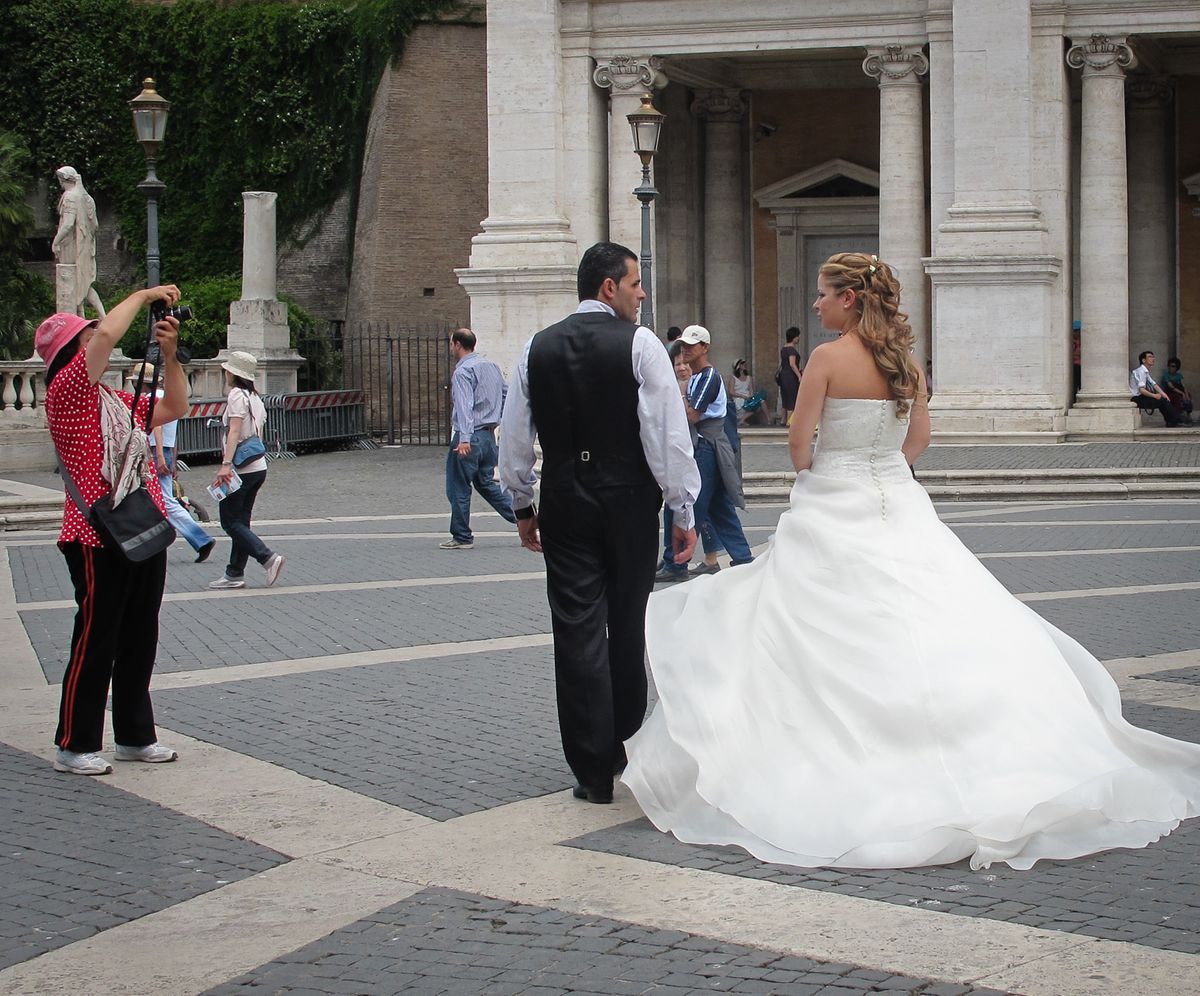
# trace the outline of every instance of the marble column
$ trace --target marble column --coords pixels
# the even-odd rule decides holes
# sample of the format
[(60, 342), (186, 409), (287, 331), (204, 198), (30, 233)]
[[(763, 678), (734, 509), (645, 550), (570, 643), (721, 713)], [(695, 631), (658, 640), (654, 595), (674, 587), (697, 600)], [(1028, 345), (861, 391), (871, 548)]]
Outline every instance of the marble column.
[(1156, 372), (1165, 371), (1168, 357), (1176, 354), (1175, 251), (1175, 208), (1172, 179), (1173, 152), (1172, 137), (1172, 89), (1165, 80), (1152, 77), (1130, 77), (1127, 89), (1127, 140), (1129, 152), (1129, 349), (1127, 363), (1132, 369), (1141, 350), (1152, 350), (1156, 355)]
[[(931, 407), (935, 432), (991, 437), (1011, 433), (1061, 433), (1063, 426), (1066, 384), (1051, 358), (1053, 337), (1062, 333), (1062, 237), (1052, 234), (1039, 203), (1047, 186), (1064, 182), (1055, 174), (1044, 176), (1033, 168), (1035, 157), (1050, 158), (1050, 141), (1033, 124), (1034, 101), (1052, 96), (1044, 62), (1059, 66), (1060, 51), (1051, 55), (1035, 40), (1030, 0), (952, 0), (952, 53), (942, 39), (936, 54), (943, 60), (938, 77), (952, 85), (953, 121), (939, 121), (939, 150), (950, 151), (945, 135), (952, 134), (953, 170), (940, 163), (937, 175), (943, 182), (953, 177), (953, 196), (934, 238), (936, 253), (925, 261), (933, 299), (936, 381)], [(945, 59), (952, 55), (952, 80), (945, 80)], [(1053, 136), (1063, 162), (1066, 158), (1065, 143)], [(939, 95), (939, 111), (947, 110)]]
[(276, 193), (264, 191), (243, 191), (244, 225), (241, 299), (230, 303), (230, 321), (227, 327), (227, 348), (218, 354), (219, 361), (225, 359), (230, 351), (239, 350), (251, 353), (259, 360), (259, 375), (255, 383), (260, 393), (271, 394), (295, 391), (297, 387), (297, 370), (303, 358), (290, 346), (290, 333), (286, 305), (276, 299), (277, 263), (276, 224)]
[(713, 89), (699, 92), (692, 106), (693, 112), (705, 121), (703, 222), (704, 244), (704, 311), (701, 323), (708, 328), (712, 337), (710, 360), (723, 377), (731, 375), (733, 361), (749, 355), (751, 347), (748, 300), (748, 267), (745, 226), (747, 209), (744, 193), (742, 122), (746, 107), (740, 90), (732, 89)]
[(1137, 63), (1124, 38), (1096, 34), (1072, 45), (1067, 55), (1068, 66), (1082, 70), (1082, 127), (1081, 131), (1079, 260), (1082, 385), (1068, 418), (1069, 429), (1086, 432), (1127, 431), (1134, 418), (1129, 399), (1129, 235), (1125, 105), (1125, 71)]
[(641, 184), (641, 162), (633, 150), (632, 134), (627, 115), (638, 110), (642, 94), (653, 91), (662, 61), (656, 56), (643, 59), (627, 56), (616, 56), (599, 62), (593, 76), (596, 86), (610, 90), (608, 144), (609, 190), (608, 239), (638, 251), (641, 243), (641, 206), (631, 192)]
[(862, 67), (866, 74), (878, 80), (880, 92), (879, 256), (895, 269), (902, 286), (902, 305), (913, 328), (915, 353), (922, 367), (929, 353), (928, 304), (925, 273), (921, 262), (926, 250), (925, 176), (924, 165), (924, 120), (920, 76), (928, 72), (928, 61), (918, 47), (896, 45), (870, 49)]
[(472, 243), (469, 267), (455, 271), (471, 299), (471, 326), (488, 346), (489, 356), (509, 372), (528, 336), (565, 316), (576, 307), (575, 276), (581, 252), (567, 212), (569, 175), (565, 106), (585, 105), (587, 100), (574, 98), (592, 86), (589, 73), (567, 71), (577, 60), (564, 59), (560, 19), (564, 14), (560, 0), (489, 0), (487, 34), (488, 126), (488, 214)]

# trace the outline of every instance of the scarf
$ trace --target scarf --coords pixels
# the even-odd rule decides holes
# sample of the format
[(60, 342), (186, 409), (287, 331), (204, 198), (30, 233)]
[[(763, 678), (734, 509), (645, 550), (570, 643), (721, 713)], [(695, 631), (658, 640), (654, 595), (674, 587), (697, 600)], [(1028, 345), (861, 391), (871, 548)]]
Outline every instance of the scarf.
[(112, 486), (112, 507), (118, 506), (128, 494), (142, 485), (151, 461), (151, 456), (146, 433), (133, 430), (131, 411), (111, 389), (100, 384), (100, 425), (104, 448), (100, 475)]

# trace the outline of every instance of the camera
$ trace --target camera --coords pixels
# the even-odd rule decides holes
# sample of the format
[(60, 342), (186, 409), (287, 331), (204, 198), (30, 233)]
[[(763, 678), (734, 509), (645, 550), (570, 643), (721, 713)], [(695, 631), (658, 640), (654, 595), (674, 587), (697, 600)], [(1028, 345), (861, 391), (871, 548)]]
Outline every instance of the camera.
[[(160, 347), (156, 341), (150, 341), (145, 350), (144, 359), (156, 367), (161, 366), (162, 360)], [(189, 349), (181, 344), (176, 346), (176, 357), (181, 366), (189, 363), (192, 357)]]
[(158, 322), (169, 316), (174, 318), (181, 323), (192, 320), (194, 316), (191, 307), (182, 305), (174, 306), (168, 306), (164, 301), (156, 300), (150, 304), (150, 313), (154, 322)]

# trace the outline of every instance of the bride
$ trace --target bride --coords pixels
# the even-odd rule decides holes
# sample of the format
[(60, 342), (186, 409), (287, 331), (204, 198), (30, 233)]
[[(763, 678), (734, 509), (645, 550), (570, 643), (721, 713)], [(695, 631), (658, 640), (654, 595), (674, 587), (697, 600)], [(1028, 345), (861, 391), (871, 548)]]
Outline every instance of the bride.
[[(891, 268), (871, 255), (843, 252), (821, 267), (815, 312), (840, 338), (814, 349), (802, 380), (789, 442), (798, 477), (767, 554), (748, 565), (693, 580), (650, 598), (646, 640), (660, 705), (627, 745), (629, 762), (623, 778), (655, 825), (688, 843), (737, 844), (762, 860), (808, 867), (888, 868), (941, 864), (968, 858), (975, 869), (1000, 860), (1022, 870), (1042, 859), (1068, 859), (1110, 848), (1145, 846), (1200, 812), (1200, 747), (1133, 727), (1123, 720), (1116, 684), (1094, 656), (1010, 595), (939, 520), (926, 493), (913, 479), (908, 465), (928, 446), (930, 430), (923, 373), (911, 358), (912, 338)], [(821, 435), (814, 455), (809, 444), (819, 419)]]

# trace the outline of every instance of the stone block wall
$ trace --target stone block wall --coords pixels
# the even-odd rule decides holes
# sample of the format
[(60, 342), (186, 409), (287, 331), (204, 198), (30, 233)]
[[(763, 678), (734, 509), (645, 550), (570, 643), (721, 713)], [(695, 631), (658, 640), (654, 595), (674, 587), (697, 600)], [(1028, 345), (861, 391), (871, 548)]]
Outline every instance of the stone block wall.
[[(1195, 114), (1200, 105), (1200, 77), (1181, 77), (1176, 82), (1175, 105), (1178, 158), (1176, 166), (1178, 209), (1178, 312), (1178, 348), (1186, 382), (1195, 396), (1200, 385), (1200, 199), (1188, 194), (1180, 181), (1200, 171), (1200, 135), (1195, 126)], [(1158, 359), (1157, 370), (1166, 370), (1166, 356)]]
[(424, 24), (409, 37), (402, 58), (386, 71), (376, 95), (360, 187), (354, 249), (346, 312), (347, 322), (387, 321), (394, 325), (421, 325), (449, 319), (466, 322), (470, 304), (453, 271), (468, 264), (471, 242), (487, 212), (487, 167), (486, 32), (482, 25)]

